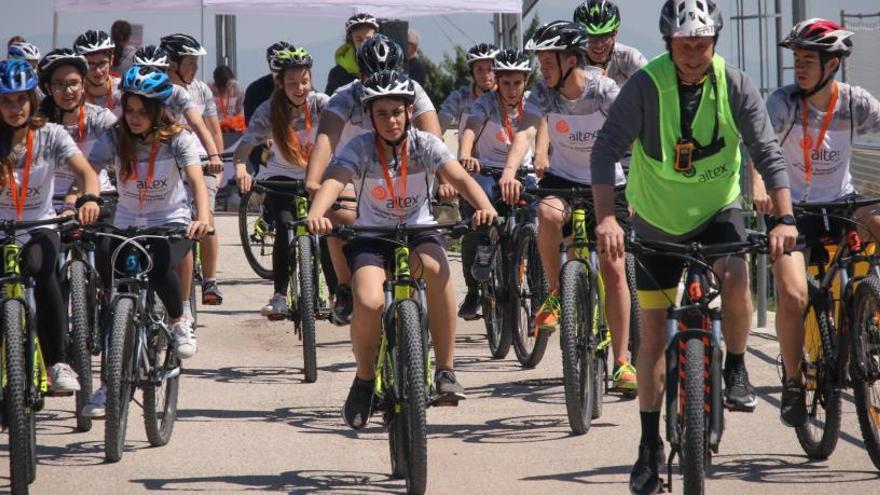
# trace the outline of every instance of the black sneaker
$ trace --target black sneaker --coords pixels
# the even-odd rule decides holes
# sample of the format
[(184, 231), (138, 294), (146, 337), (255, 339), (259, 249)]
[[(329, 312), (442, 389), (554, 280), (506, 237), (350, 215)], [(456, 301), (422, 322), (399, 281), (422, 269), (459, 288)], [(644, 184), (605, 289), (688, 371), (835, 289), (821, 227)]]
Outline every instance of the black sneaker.
[(476, 248), (475, 259), (471, 267), (471, 274), (477, 282), (485, 282), (491, 277), (492, 265), (492, 258), (494, 250), (490, 241), (482, 240)]
[(804, 384), (798, 376), (785, 381), (782, 392), (781, 403), (781, 420), (786, 426), (793, 427), (801, 427), (805, 425), (807, 421), (806, 398), (806, 392)]
[(205, 281), (202, 286), (202, 305), (221, 305), (223, 301), (223, 297), (216, 282), (217, 281)]
[(342, 410), (342, 416), (347, 425), (356, 430), (364, 428), (369, 422), (372, 412), (374, 387), (375, 383), (374, 380), (365, 381), (355, 377)]
[(437, 392), (437, 397), (434, 402), (455, 402), (466, 399), (464, 387), (459, 383), (453, 370), (441, 369), (435, 373), (434, 381)]
[(337, 286), (332, 313), (333, 319), (333, 323), (339, 326), (347, 325), (350, 323), (353, 305), (351, 288), (347, 285), (341, 284)]
[(475, 288), (469, 288), (465, 297), (458, 311), (458, 317), (468, 321), (474, 320), (479, 318), (482, 303), (479, 289)]
[(748, 373), (744, 365), (728, 370), (724, 370), (724, 380), (725, 384), (724, 395), (724, 406), (732, 411), (753, 412), (757, 404), (757, 397), (749, 381)]
[(664, 464), (666, 463), (665, 453), (663, 443), (655, 445), (640, 444), (638, 458), (630, 474), (629, 485), (630, 492), (635, 495), (653, 495), (661, 492), (663, 488), (663, 483), (660, 477), (660, 473)]

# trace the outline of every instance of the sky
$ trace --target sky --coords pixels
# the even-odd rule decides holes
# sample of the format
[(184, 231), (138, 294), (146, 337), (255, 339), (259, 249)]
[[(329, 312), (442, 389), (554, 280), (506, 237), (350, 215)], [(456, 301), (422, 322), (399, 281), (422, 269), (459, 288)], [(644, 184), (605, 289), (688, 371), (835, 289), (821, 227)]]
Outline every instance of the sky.
[[(315, 59), (313, 74), (316, 88), (323, 90), (327, 73), (334, 64), (333, 53), (342, 42), (345, 16), (333, 18), (249, 14), (237, 16), (237, 31), (238, 79), (246, 84), (267, 72), (264, 55), (265, 47), (280, 39), (286, 39), (309, 50)], [(59, 15), (59, 46), (70, 46), (77, 34), (88, 29), (100, 28), (108, 30), (114, 20), (121, 18), (144, 25), (144, 42), (155, 43), (161, 35), (176, 32), (187, 32), (201, 38), (210, 54), (204, 61), (206, 79), (210, 79), (215, 62), (215, 38), (213, 13), (206, 11), (203, 18), (199, 13), (75, 13)], [(477, 42), (492, 41), (492, 16), (487, 14), (417, 17), (410, 19), (411, 24), (421, 35), (423, 53), (434, 61), (442, 61), (443, 54), (452, 52), (454, 43), (467, 47)], [(0, 20), (0, 34), (4, 40), (17, 33), (37, 44), (44, 54), (52, 47), (53, 0), (0, 0), (3, 10)], [(664, 49), (657, 26), (661, 2), (650, 0), (619, 0), (622, 22), (618, 41), (639, 48), (649, 59)], [(870, 13), (878, 11), (878, 0), (839, 0), (835, 2), (807, 0), (808, 16), (825, 17), (839, 21), (840, 11)], [(726, 21), (717, 50), (736, 66), (735, 29), (730, 17), (737, 3), (733, 0), (718, 0)], [(533, 12), (544, 22), (559, 19), (569, 19), (577, 2), (570, 0), (540, 0)], [(756, 81), (760, 79), (760, 59), (757, 41), (757, 23), (748, 24), (745, 68)], [(783, 0), (783, 32), (787, 33), (791, 25), (790, 0)], [(775, 50), (771, 47), (769, 51), (771, 70), (767, 77), (769, 86), (775, 86)], [(774, 2), (766, 0), (745, 0), (747, 14), (756, 14), (759, 1), (771, 6)], [(792, 80), (789, 70), (785, 75), (787, 83)], [(785, 64), (791, 65), (790, 55), (786, 55)], [(774, 36), (772, 22), (769, 36)]]

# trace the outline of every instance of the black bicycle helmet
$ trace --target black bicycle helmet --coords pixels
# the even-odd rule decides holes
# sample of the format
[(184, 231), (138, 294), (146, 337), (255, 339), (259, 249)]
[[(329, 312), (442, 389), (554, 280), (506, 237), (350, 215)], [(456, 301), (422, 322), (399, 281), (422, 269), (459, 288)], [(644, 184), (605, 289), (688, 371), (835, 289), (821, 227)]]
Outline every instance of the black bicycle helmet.
[(382, 70), (391, 70), (396, 69), (401, 66), (405, 58), (402, 48), (392, 39), (382, 34), (378, 34), (367, 40), (358, 50), (356, 56), (357, 63), (360, 69), (361, 73), (367, 76)]

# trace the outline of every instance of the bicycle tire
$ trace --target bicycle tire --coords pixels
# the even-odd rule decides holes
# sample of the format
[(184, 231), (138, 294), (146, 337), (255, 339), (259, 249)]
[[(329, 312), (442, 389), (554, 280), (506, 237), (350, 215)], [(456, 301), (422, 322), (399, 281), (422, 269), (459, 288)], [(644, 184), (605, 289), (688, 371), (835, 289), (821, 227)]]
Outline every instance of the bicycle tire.
[(592, 419), (596, 419), (600, 418), (603, 412), (603, 397), (606, 390), (607, 370), (607, 351), (603, 351), (594, 358), (594, 368), (593, 374), (594, 382), (594, 389), (597, 395), (593, 403), (591, 414)]
[(633, 366), (637, 366), (637, 360), (641, 339), (641, 328), (642, 324), (639, 300), (636, 281), (636, 261), (635, 256), (631, 253), (626, 253), (626, 275), (630, 298), (630, 326), (628, 347), (630, 352), (630, 359)]
[(148, 338), (148, 354), (151, 367), (162, 372), (178, 369), (178, 374), (164, 379), (160, 379), (160, 383), (151, 382), (143, 386), (143, 399), (144, 421), (147, 438), (152, 446), (164, 446), (169, 442), (172, 435), (176, 419), (180, 372), (181, 363), (173, 347), (173, 340), (163, 328), (156, 326), (151, 329), (152, 334)]
[(9, 437), (9, 454), (11, 490), (16, 494), (28, 494), (28, 485), (35, 476), (35, 465), (31, 466), (31, 458), (36, 446), (31, 444), (34, 438), (33, 425), (32, 421), (34, 413), (26, 403), (28, 386), (27, 381), (30, 374), (26, 369), (25, 332), (23, 321), (24, 308), (20, 300), (8, 299), (3, 302), (2, 311), (2, 318), (6, 371), (6, 383), (4, 393), (4, 411)]
[[(880, 322), (878, 322), (878, 311), (880, 311), (880, 279), (874, 276), (869, 276), (860, 283), (855, 292), (854, 303), (856, 310), (856, 317), (851, 331), (852, 339), (852, 369), (851, 373), (855, 404), (862, 437), (869, 457), (876, 468), (880, 471), (880, 392), (877, 388), (880, 375)], [(865, 312), (865, 302), (871, 302), (870, 313)]]
[[(239, 205), (239, 216), (238, 221), (240, 240), (247, 261), (254, 272), (261, 278), (272, 280), (273, 274), (271, 261), (274, 244), (274, 235), (268, 236), (260, 236), (253, 232), (253, 225), (248, 216), (263, 220), (261, 216), (262, 207), (258, 210), (256, 216), (249, 208), (252, 197), (256, 206), (259, 200), (265, 198), (265, 194), (254, 194), (252, 190), (242, 195)], [(259, 257), (254, 251), (255, 245), (259, 250)], [(266, 226), (271, 230), (273, 226)], [(269, 250), (267, 255), (266, 250), (267, 246)]]
[(109, 462), (119, 462), (124, 452), (129, 404), (132, 397), (132, 358), (135, 334), (134, 321), (135, 316), (134, 299), (123, 297), (116, 301), (113, 308), (113, 323), (107, 351), (105, 373), (107, 391), (106, 402), (105, 441), (105, 459)]
[(683, 493), (687, 495), (702, 495), (705, 490), (705, 478), (708, 451), (707, 446), (708, 419), (705, 408), (706, 399), (705, 392), (706, 381), (704, 371), (705, 344), (701, 338), (692, 338), (687, 340), (684, 380), (680, 385), (684, 387), (684, 413), (680, 418), (682, 428), (681, 435), (681, 453), (680, 468), (683, 479)]
[[(194, 275), (191, 281), (189, 295), (190, 312), (192, 317), (192, 327), (194, 331), (198, 326), (198, 314), (197, 295), (197, 291), (196, 287), (197, 283), (195, 276), (195, 270)], [(194, 259), (196, 254), (193, 254)]]
[(549, 336), (548, 332), (535, 332), (535, 314), (549, 292), (538, 253), (536, 240), (537, 230), (535, 224), (527, 223), (520, 226), (515, 237), (513, 259), (508, 272), (510, 278), (508, 284), (511, 301), (507, 304), (510, 332), (516, 357), (523, 368), (534, 368), (540, 363), (545, 353)]
[(80, 260), (72, 260), (68, 266), (68, 281), (70, 316), (70, 347), (69, 353), (72, 358), (72, 365), (78, 376), (80, 389), (76, 394), (75, 399), (77, 430), (82, 432), (89, 431), (92, 426), (92, 419), (82, 414), (83, 409), (86, 405), (92, 393), (92, 356), (90, 344), (92, 329), (90, 323), (91, 315), (88, 288), (89, 284), (86, 264)]
[(562, 356), (563, 379), (568, 420), (572, 432), (578, 435), (586, 434), (591, 426), (594, 403), (598, 396), (595, 387), (593, 355), (588, 349), (587, 340), (593, 324), (592, 319), (598, 300), (598, 291), (591, 291), (588, 270), (583, 262), (572, 260), (562, 266), (560, 281), (560, 290), (561, 306), (559, 331)]
[[(427, 393), (423, 344), (419, 308), (416, 302), (411, 300), (406, 300), (396, 303), (394, 321), (397, 344), (394, 351), (394, 366), (400, 389), (400, 413), (395, 414), (392, 420), (392, 430), (396, 428), (397, 438), (405, 441), (396, 447), (403, 447), (405, 461), (403, 469), (408, 494), (421, 495), (425, 493), (427, 482), (427, 434), (426, 415)], [(389, 435), (390, 443), (396, 432), (392, 431)]]
[[(808, 306), (805, 314), (808, 321), (811, 316), (817, 327), (816, 332), (821, 340), (822, 356), (813, 363), (806, 364), (816, 366), (815, 385), (812, 390), (807, 386), (806, 401), (808, 416), (806, 425), (795, 428), (797, 438), (802, 448), (809, 458), (818, 460), (827, 459), (835, 449), (839, 436), (841, 421), (841, 393), (830, 383), (834, 370), (827, 369), (826, 361), (820, 358), (830, 351), (834, 355), (834, 341), (829, 320), (832, 316), (829, 309), (830, 294), (823, 290), (812, 276), (808, 274)], [(807, 321), (805, 321), (805, 335), (815, 335), (806, 329)], [(805, 363), (811, 360), (809, 353), (805, 353)], [(805, 347), (810, 343), (805, 342)]]
[(505, 245), (499, 240), (495, 245), (492, 257), (492, 267), (490, 279), (482, 284), (482, 312), (490, 353), (494, 359), (504, 359), (509, 353), (512, 342), (512, 336), (506, 315), (507, 297), (508, 292), (506, 284), (507, 278), (505, 259)]
[(298, 236), (296, 242), (297, 255), (293, 258), (297, 266), (298, 287), (297, 302), (298, 323), (301, 333), (302, 340), (304, 381), (311, 384), (317, 380), (316, 335), (316, 291), (315, 264), (313, 238), (309, 236)]

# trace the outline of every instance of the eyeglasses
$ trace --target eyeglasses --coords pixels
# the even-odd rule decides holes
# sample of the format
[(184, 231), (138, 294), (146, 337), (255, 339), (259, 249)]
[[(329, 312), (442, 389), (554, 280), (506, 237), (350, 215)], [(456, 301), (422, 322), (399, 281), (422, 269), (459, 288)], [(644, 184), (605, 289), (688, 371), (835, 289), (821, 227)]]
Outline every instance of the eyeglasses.
[(102, 70), (107, 68), (111, 65), (109, 60), (102, 60), (104, 61), (96, 62), (88, 62), (88, 66), (90, 70)]
[(599, 45), (604, 44), (613, 39), (616, 33), (607, 34), (598, 36), (588, 36), (587, 39), (588, 44), (593, 45)]
[(76, 91), (82, 86), (82, 81), (72, 81), (67, 83), (61, 82), (52, 82), (50, 86), (52, 91), (55, 93), (62, 93), (67, 90)]

